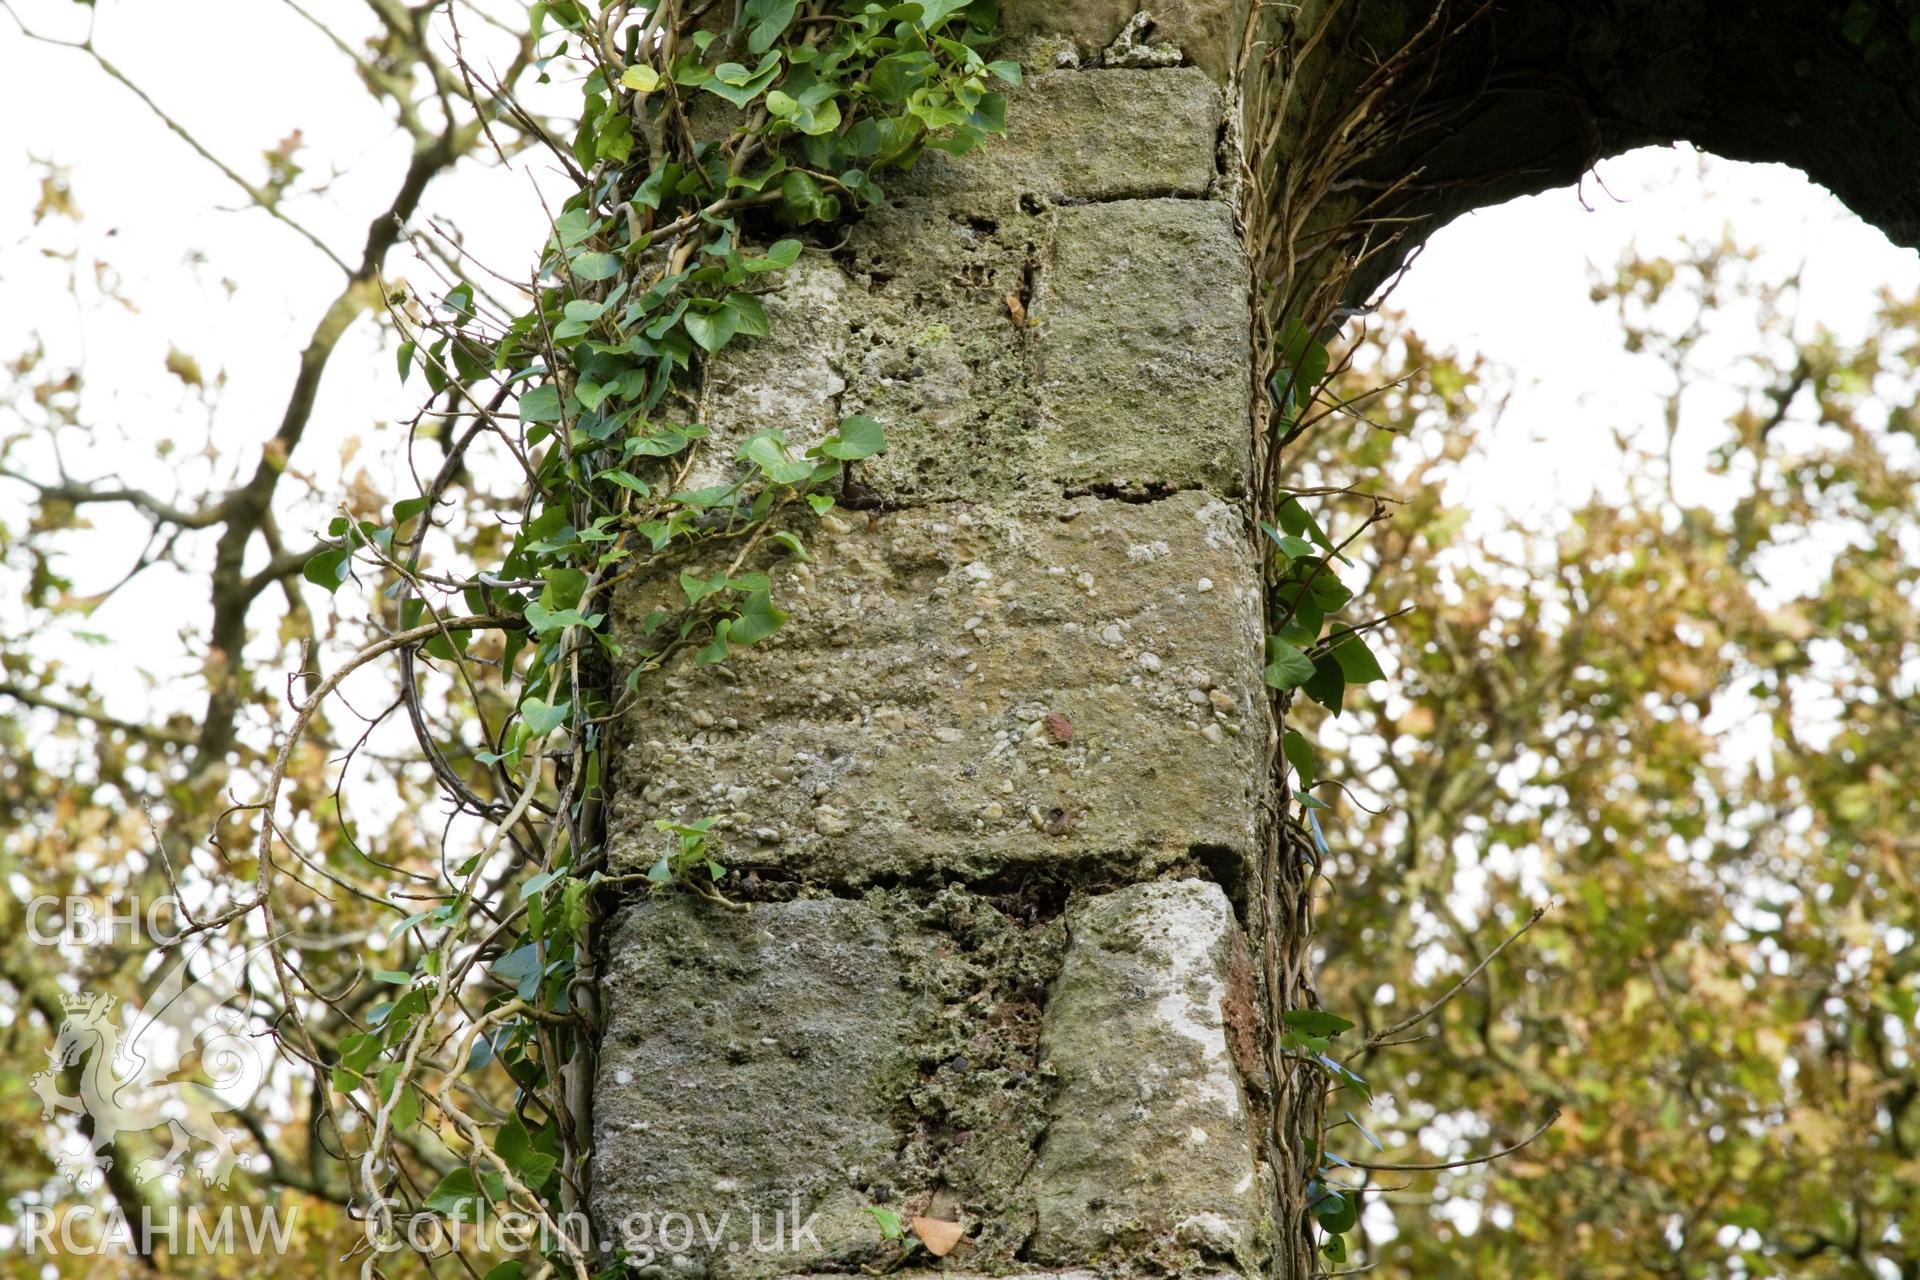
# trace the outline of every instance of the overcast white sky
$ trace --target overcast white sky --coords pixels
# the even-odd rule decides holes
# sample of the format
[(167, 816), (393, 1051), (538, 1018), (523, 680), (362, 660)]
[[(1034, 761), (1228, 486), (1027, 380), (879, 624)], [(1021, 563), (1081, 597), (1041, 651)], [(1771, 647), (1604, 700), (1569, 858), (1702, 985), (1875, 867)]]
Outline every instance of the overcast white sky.
[[(1517, 517), (1545, 518), (1584, 498), (1620, 467), (1611, 431), (1654, 425), (1665, 388), (1657, 361), (1625, 353), (1615, 311), (1588, 298), (1593, 267), (1607, 274), (1633, 245), (1650, 254), (1674, 252), (1681, 237), (1714, 238), (1726, 227), (1738, 243), (1761, 249), (1761, 275), (1777, 279), (1801, 267), (1803, 285), (1797, 328), (1805, 334), (1822, 324), (1843, 337), (1860, 337), (1870, 329), (1879, 289), (1909, 292), (1920, 286), (1920, 254), (1895, 246), (1824, 190), (1786, 166), (1737, 163), (1676, 147), (1643, 150), (1602, 162), (1580, 190), (1557, 190), (1469, 214), (1437, 234), (1391, 300), (1431, 343), (1482, 354), (1521, 376), (1490, 460), (1472, 473), (1464, 497), (1484, 525)], [(1688, 410), (1694, 430), (1683, 430), (1675, 469), (1698, 490), (1706, 482), (1704, 462), (1730, 401), (1704, 383), (1690, 392)], [(1728, 316), (1716, 344), (1729, 357), (1754, 350), (1754, 335)]]
[[(319, 252), (258, 211), (237, 210), (244, 198), (80, 54), (30, 43), (0, 19), (0, 303), (0, 358), (12, 358), (39, 332), (55, 364), (81, 364), (87, 377), (86, 416), (99, 430), (99, 448), (67, 457), (78, 477), (108, 469), (163, 492), (244, 456), (274, 429), (300, 344), (340, 273)], [(1893, 247), (1820, 190), (1785, 168), (1699, 161), (1689, 152), (1666, 149), (1609, 160), (1581, 197), (1566, 189), (1473, 214), (1437, 235), (1393, 300), (1433, 343), (1476, 351), (1526, 373), (1490, 461), (1473, 475), (1465, 495), (1484, 521), (1550, 515), (1616, 466), (1610, 429), (1649, 420), (1660, 392), (1650, 363), (1622, 355), (1613, 314), (1589, 301), (1589, 262), (1608, 269), (1632, 241), (1657, 252), (1681, 233), (1714, 234), (1724, 222), (1789, 265), (1806, 259), (1804, 322), (1858, 333), (1880, 286), (1920, 287), (1920, 256)], [(406, 159), (406, 149), (341, 57), (290, 9), (271, 0), (194, 0), (166, 5), (103, 0), (98, 7), (99, 48), (226, 162), (254, 181), (265, 175), (261, 153), (300, 128), (307, 179), (326, 178), (325, 190), (291, 199), (285, 207), (350, 260)], [(387, 424), (413, 410), (416, 390), (402, 390), (367, 321), (337, 356), (303, 461), (324, 480), (351, 436), (366, 442), (353, 461), (385, 485), (398, 433)], [(530, 175), (473, 168), (439, 190), (432, 209), (452, 215), (482, 259), (514, 269), (540, 240), (542, 220)], [(171, 632), (200, 623), (200, 596), (162, 570), (76, 626), (137, 641), (149, 670), (182, 670)], [(68, 166), (83, 222), (31, 227), (39, 174), (30, 157)], [(170, 344), (227, 380), (209, 439), (198, 397), (165, 371)], [(79, 35), (85, 9), (66, 0), (4, 0), (34, 28)], [(97, 559), (67, 567), (85, 590), (117, 577), (138, 547), (110, 536)], [(368, 24), (362, 4), (317, 0), (311, 10), (353, 37)], [(91, 263), (106, 261), (138, 313), (101, 299)], [(133, 700), (143, 697), (119, 650), (102, 685)], [(67, 287), (68, 266), (43, 251), (76, 249), (82, 283), (77, 306)], [(0, 483), (0, 504), (23, 500), (19, 488)], [(155, 452), (164, 437), (180, 446), (170, 458)]]

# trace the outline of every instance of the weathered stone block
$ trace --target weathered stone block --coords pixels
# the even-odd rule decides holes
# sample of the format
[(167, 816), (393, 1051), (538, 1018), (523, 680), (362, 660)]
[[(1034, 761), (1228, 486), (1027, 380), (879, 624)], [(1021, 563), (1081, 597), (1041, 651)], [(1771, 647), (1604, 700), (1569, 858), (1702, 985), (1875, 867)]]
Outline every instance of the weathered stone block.
[[(1154, 22), (1147, 38), (1155, 46), (1176, 46), (1186, 58), (1222, 84), (1232, 75), (1240, 54), (1248, 7), (1247, 0), (1155, 0), (1149, 7)], [(1142, 7), (1139, 0), (1021, 0), (1002, 9), (1002, 30), (1016, 42), (1035, 36), (1065, 36), (1075, 57), (1090, 64), (1098, 60)]]
[(1115, 1253), (1178, 1253), (1252, 1269), (1264, 1234), (1262, 1195), (1255, 1169), (1249, 1114), (1229, 1050), (1226, 1012), (1236, 920), (1224, 892), (1211, 882), (1186, 880), (1138, 885), (1086, 901), (1069, 914), (1070, 946), (1047, 1007), (1042, 1052), (1059, 1073), (1052, 1120), (1032, 1174), (1038, 1221), (1028, 1254), (1038, 1262), (1070, 1262)]
[[(809, 562), (774, 566), (775, 594), (794, 615), (782, 632), (715, 669), (683, 665), (643, 684), (623, 726), (609, 844), (615, 864), (646, 866), (660, 851), (653, 819), (718, 816), (733, 863), (778, 866), (833, 883), (987, 874), (1024, 866), (1149, 875), (1199, 852), (1251, 857), (1264, 738), (1257, 575), (1238, 510), (1199, 491), (1142, 504), (1087, 498), (994, 507), (952, 503), (866, 518), (831, 516)], [(630, 627), (652, 604), (642, 591), (617, 600), (617, 626)]]
[(1215, 201), (1143, 200), (1085, 206), (1062, 211), (1050, 258), (1041, 272), (1033, 310), (1039, 324), (1038, 388), (1042, 420), (1056, 452), (1055, 470), (1074, 484), (1207, 486), (1218, 492), (1239, 493), (1249, 465), (1251, 399), (1247, 267), (1227, 206)]
[(766, 337), (738, 340), (708, 360), (701, 389), (701, 417), (713, 437), (701, 470), (717, 480), (742, 440), (757, 431), (778, 428), (797, 451), (820, 441), (839, 421), (835, 412), (848, 386), (845, 374), (848, 316), (866, 305), (855, 282), (825, 253), (812, 250), (775, 278), (774, 287), (759, 295), (770, 319)]
[(604, 982), (606, 1016), (595, 1101), (594, 1199), (597, 1219), (612, 1241), (655, 1252), (676, 1270), (694, 1264), (715, 1275), (786, 1274), (874, 1248), (878, 1233), (865, 1208), (885, 1181), (899, 1143), (891, 1116), (905, 1062), (911, 1003), (902, 980), (912, 954), (931, 945), (929, 938), (857, 901), (826, 899), (757, 906), (749, 913), (729, 912), (688, 896), (630, 903), (613, 923)]
[(778, 426), (797, 448), (816, 442), (846, 413), (865, 412), (888, 428), (890, 448), (861, 468), (861, 481), (894, 503), (987, 499), (1024, 491), (1208, 487), (1232, 495), (1243, 488), (1251, 433), (1246, 266), (1225, 204), (1172, 199), (1117, 202), (992, 219), (958, 216), (924, 200), (876, 211), (853, 229), (838, 260), (811, 252), (765, 296), (772, 329), (767, 339), (737, 344), (711, 363), (703, 399), (717, 466), (752, 431)]
[(1015, 206), (1023, 196), (1050, 202), (1205, 194), (1214, 178), (1221, 116), (1221, 96), (1204, 70), (1186, 67), (1152, 70), (1127, 69), (1054, 72), (1032, 76), (1023, 87), (1008, 93), (1007, 130), (958, 159), (931, 151), (891, 185), (903, 192), (938, 195), (958, 208), (989, 213)]
[(1032, 342), (1028, 328), (1013, 323), (1007, 300), (1027, 293), (1029, 272), (1051, 233), (1051, 218), (1016, 214), (999, 221), (958, 216), (927, 200), (876, 209), (853, 228), (839, 255), (810, 252), (763, 297), (771, 321), (768, 338), (734, 345), (709, 364), (704, 394), (705, 419), (715, 432), (714, 460), (731, 458), (736, 442), (756, 430), (777, 426), (797, 448), (816, 442), (847, 413), (864, 412), (887, 427), (889, 450), (860, 467), (861, 481), (895, 503), (976, 499), (1042, 485), (1058, 492), (1029, 389)]

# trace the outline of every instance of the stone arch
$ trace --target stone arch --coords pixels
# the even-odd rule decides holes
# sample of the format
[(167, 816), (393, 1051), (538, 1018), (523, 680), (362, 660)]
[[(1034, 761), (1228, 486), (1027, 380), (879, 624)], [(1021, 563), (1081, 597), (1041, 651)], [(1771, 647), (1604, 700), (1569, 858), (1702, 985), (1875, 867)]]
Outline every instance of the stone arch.
[[(1614, 0), (1602, 4), (1528, 0), (1404, 0), (1383, 4), (1326, 0), (1303, 6), (1294, 21), (1298, 33), (1326, 24), (1319, 46), (1301, 67), (1324, 99), (1364, 90), (1396, 50), (1406, 51), (1406, 72), (1393, 78), (1369, 109), (1369, 116), (1397, 120), (1391, 140), (1340, 177), (1349, 183), (1404, 185), (1376, 214), (1405, 221), (1397, 252), (1374, 257), (1353, 274), (1345, 301), (1362, 302), (1434, 228), (1473, 208), (1578, 182), (1596, 161), (1642, 146), (1684, 141), (1734, 160), (1786, 163), (1804, 172), (1898, 244), (1920, 248), (1920, 7), (1911, 0), (1835, 3)], [(1264, 104), (1249, 100), (1250, 126)]]

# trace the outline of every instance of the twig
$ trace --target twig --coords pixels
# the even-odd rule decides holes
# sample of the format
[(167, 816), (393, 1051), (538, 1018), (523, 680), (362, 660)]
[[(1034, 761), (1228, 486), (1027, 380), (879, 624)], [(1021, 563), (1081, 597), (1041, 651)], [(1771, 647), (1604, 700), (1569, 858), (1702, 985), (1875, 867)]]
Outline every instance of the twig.
[(1414, 1172), (1439, 1171), (1485, 1164), (1509, 1155), (1527, 1146), (1547, 1131), (1561, 1116), (1561, 1110), (1557, 1106), (1538, 1127), (1521, 1140), (1507, 1147), (1481, 1155), (1448, 1162), (1369, 1162), (1349, 1159), (1347, 1163), (1356, 1168), (1371, 1171)]
[(1437, 1000), (1388, 1027), (1369, 1035), (1365, 1041), (1342, 1061), (1351, 1061), (1354, 1057), (1379, 1047), (1391, 1038), (1417, 1025), (1437, 1012), (1447, 1004), (1467, 985), (1491, 964), (1505, 949), (1531, 929), (1546, 913), (1551, 904), (1543, 904), (1535, 909), (1521, 926), (1498, 945), (1478, 964)]
[(161, 123), (241, 190), (264, 211), (290, 228), (320, 251), (344, 272), (352, 276), (354, 270), (319, 237), (278, 208), (278, 200), (273, 193), (248, 181), (210, 151), (183, 125), (164, 110), (143, 90), (94, 48), (91, 35), (84, 41), (70, 41), (44, 35), (28, 27), (9, 6), (7, 12), (25, 36), (31, 40), (84, 53), (95, 62), (102, 72), (128, 90), (159, 119)]

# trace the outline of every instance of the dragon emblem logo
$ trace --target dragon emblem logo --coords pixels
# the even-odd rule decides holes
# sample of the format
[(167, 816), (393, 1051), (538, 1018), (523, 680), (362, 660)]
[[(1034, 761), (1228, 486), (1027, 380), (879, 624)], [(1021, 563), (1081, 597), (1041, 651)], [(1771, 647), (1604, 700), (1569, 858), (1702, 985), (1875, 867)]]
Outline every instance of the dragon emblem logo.
[[(225, 1187), (240, 1157), (234, 1142), (243, 1135), (224, 1128), (218, 1117), (244, 1105), (265, 1080), (267, 1057), (240, 1012), (228, 1007), (258, 947), (215, 960), (203, 944), (180, 958), (136, 1009), (113, 995), (82, 992), (61, 997), (66, 1016), (49, 1051), (50, 1069), (33, 1075), (30, 1084), (43, 1103), (43, 1120), (65, 1111), (92, 1122), (87, 1151), (63, 1153), (56, 1167), (81, 1190), (92, 1190), (98, 1176), (112, 1167), (114, 1140), (121, 1135), (167, 1129), (171, 1145), (166, 1154), (138, 1162), (132, 1178), (141, 1185), (165, 1174), (185, 1178), (189, 1160), (204, 1185)], [(77, 1079), (77, 1097), (61, 1093), (64, 1076)], [(194, 1142), (207, 1149), (189, 1154)]]

